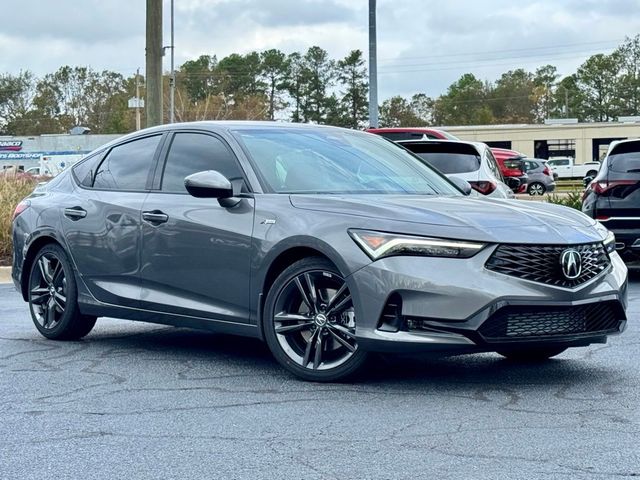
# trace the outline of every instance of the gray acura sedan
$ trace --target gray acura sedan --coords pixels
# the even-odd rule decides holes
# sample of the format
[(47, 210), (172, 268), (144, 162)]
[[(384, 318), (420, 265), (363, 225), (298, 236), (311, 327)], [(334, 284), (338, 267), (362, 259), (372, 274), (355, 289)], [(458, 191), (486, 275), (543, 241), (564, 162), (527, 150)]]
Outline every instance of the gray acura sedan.
[(361, 367), (371, 351), (467, 353), (493, 351), (512, 359), (539, 360), (549, 358), (569, 348), (602, 342), (625, 328), (627, 270), (614, 248), (614, 237), (608, 230), (578, 211), (554, 205), (468, 197), (468, 184), (449, 180), (402, 148), (376, 135), (330, 127), (252, 122), (204, 122), (162, 126), (130, 134), (98, 149), (17, 205), (13, 227), (13, 280), (29, 307), (36, 329), (49, 339), (78, 339), (90, 333), (98, 317), (107, 316), (245, 335), (265, 340), (276, 359), (291, 373), (308, 380), (334, 381), (351, 375)]

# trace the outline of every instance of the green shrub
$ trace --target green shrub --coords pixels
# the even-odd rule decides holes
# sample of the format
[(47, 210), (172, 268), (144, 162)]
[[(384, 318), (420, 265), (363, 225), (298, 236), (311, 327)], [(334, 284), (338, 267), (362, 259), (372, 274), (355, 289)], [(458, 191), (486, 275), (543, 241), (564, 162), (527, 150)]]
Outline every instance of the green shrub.
[(6, 263), (11, 255), (12, 247), (11, 231), (13, 214), (16, 206), (21, 200), (32, 192), (37, 182), (31, 178), (9, 174), (0, 175), (0, 264)]
[(548, 195), (547, 202), (551, 203), (565, 206), (580, 210), (582, 205), (582, 198), (583, 192), (580, 190), (574, 190), (561, 195), (555, 193)]

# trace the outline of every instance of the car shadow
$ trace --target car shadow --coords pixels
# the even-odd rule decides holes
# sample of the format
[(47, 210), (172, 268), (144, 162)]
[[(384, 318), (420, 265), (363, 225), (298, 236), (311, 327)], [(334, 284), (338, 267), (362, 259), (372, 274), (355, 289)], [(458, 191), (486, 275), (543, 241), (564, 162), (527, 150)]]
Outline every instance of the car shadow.
[[(431, 389), (472, 388), (477, 385), (491, 385), (495, 388), (520, 385), (537, 386), (543, 389), (548, 387), (604, 381), (611, 378), (612, 371), (594, 364), (589, 358), (596, 349), (609, 348), (601, 344), (588, 348), (573, 349), (581, 355), (563, 353), (554, 359), (538, 363), (517, 363), (506, 360), (496, 354), (486, 353), (443, 357), (430, 355), (374, 355), (357, 377), (341, 383), (334, 384), (336, 388), (371, 387), (422, 389), (426, 387)], [(248, 374), (257, 376), (272, 375), (298, 381), (282, 369), (273, 358), (266, 344), (256, 339), (180, 328), (143, 325), (135, 328), (135, 333), (114, 336), (107, 330), (98, 329), (84, 341), (98, 344), (102, 348), (139, 357), (138, 361), (145, 362), (144, 353), (164, 356), (168, 362), (180, 361), (197, 362), (202, 366), (215, 363), (219, 366), (229, 365), (231, 371), (239, 368)]]

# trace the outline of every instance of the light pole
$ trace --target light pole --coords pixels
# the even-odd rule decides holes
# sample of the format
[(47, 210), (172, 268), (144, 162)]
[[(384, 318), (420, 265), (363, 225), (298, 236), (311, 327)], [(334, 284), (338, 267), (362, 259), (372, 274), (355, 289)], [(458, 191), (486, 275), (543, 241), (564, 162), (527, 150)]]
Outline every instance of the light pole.
[(170, 5), (170, 13), (171, 35), (171, 55), (170, 64), (171, 62), (170, 71), (170, 81), (169, 85), (170, 89), (170, 114), (169, 118), (171, 124), (175, 122), (175, 85), (176, 81), (175, 77), (174, 56), (175, 47), (174, 40), (174, 0), (171, 0)]
[(369, 122), (371, 128), (377, 128), (379, 124), (378, 117), (377, 72), (377, 50), (376, 27), (376, 0), (369, 0)]

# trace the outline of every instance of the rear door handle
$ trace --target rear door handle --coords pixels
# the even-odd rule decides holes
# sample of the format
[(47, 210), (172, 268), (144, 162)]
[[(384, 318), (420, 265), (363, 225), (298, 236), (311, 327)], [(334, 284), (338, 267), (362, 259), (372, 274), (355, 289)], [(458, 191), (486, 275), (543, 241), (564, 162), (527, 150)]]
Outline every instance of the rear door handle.
[(86, 217), (87, 215), (87, 211), (81, 207), (77, 206), (75, 207), (65, 208), (64, 211), (64, 215), (72, 220), (78, 220)]
[(168, 222), (168, 215), (159, 210), (155, 210), (151, 211), (147, 211), (142, 213), (142, 219), (150, 223), (154, 223), (158, 224)]

